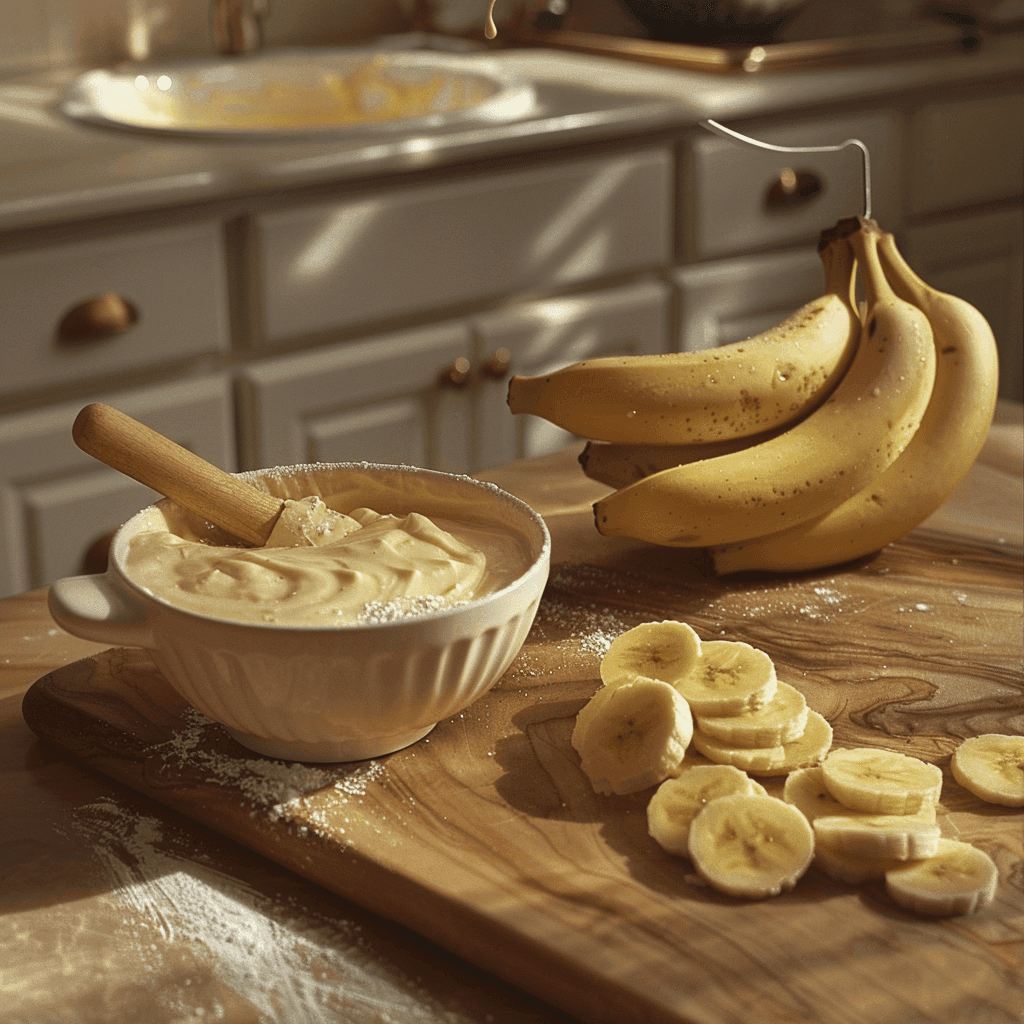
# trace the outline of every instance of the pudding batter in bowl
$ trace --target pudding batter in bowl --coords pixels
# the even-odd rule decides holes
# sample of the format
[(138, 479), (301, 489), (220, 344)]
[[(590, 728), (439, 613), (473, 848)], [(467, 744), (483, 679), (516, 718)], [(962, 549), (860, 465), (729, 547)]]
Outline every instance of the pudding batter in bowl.
[(511, 664), (532, 624), (550, 568), (550, 537), (539, 514), (492, 484), (430, 470), (354, 463), (288, 467), (239, 475), (278, 497), (299, 501), (313, 494), (354, 521), (352, 531), (317, 547), (245, 548), (167, 499), (139, 512), (116, 533), (106, 574), (57, 580), (50, 590), (50, 610), (60, 626), (89, 640), (147, 648), (161, 672), (183, 697), (253, 751), (293, 760), (346, 761), (380, 756), (417, 741), (439, 721), (461, 711), (490, 688)]

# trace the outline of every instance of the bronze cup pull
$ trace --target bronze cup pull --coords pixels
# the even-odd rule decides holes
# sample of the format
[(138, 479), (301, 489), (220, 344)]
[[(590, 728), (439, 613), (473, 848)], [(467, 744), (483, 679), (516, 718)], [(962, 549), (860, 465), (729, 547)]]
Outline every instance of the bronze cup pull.
[(815, 172), (804, 170), (796, 170), (787, 167), (782, 169), (776, 181), (771, 184), (765, 193), (764, 206), (768, 211), (781, 211), (796, 208), (809, 202), (824, 192), (824, 183)]
[(509, 372), (511, 365), (512, 355), (509, 349), (505, 347), (499, 347), (483, 365), (481, 371), (483, 375), (498, 380), (504, 378)]
[(450, 365), (439, 374), (439, 382), (443, 387), (462, 388), (468, 385), (472, 367), (469, 359), (463, 356), (459, 356)]
[(139, 319), (138, 311), (131, 302), (112, 292), (105, 292), (81, 303), (70, 310), (62, 319), (57, 331), (57, 339), (60, 344), (71, 346), (105, 340), (128, 331)]

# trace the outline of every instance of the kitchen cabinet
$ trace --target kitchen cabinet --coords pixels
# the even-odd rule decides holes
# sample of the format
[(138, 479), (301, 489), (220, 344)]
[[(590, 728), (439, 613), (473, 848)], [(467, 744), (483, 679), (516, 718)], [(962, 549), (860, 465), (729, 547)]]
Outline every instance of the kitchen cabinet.
[(323, 461), (404, 462), (450, 472), (469, 473), (510, 460), (551, 451), (572, 439), (567, 433), (530, 417), (512, 418), (506, 406), (507, 379), (512, 373), (537, 374), (572, 361), (603, 355), (667, 351), (672, 291), (663, 281), (644, 281), (586, 294), (515, 303), (495, 312), (259, 361), (244, 368), (239, 374), (239, 397), (244, 436), (252, 440), (244, 455), (246, 465), (260, 466)]
[(524, 375), (539, 375), (578, 360), (613, 355), (650, 354), (671, 350), (672, 289), (661, 280), (643, 280), (632, 284), (587, 295), (564, 296), (523, 303), (477, 317), (474, 323), (480, 346), (482, 377), (475, 399), (477, 451), (473, 466), (480, 470), (515, 459), (545, 454), (573, 441), (572, 435), (548, 422), (531, 416), (510, 416), (506, 403), (507, 383), (503, 376), (485, 369), (508, 361), (510, 371)]
[(492, 303), (528, 289), (559, 288), (615, 274), (662, 266), (671, 259), (671, 150), (661, 148), (466, 177), (451, 183), (403, 187), (357, 195), (337, 202), (288, 208), (257, 217), (266, 344), (361, 323), (454, 307), (464, 303)]
[[(72, 401), (0, 418), (0, 593), (14, 594), (84, 570), (83, 559), (95, 541), (158, 497), (154, 492), (81, 452), (72, 441), (71, 427), (84, 402)], [(126, 390), (95, 396), (160, 431), (211, 462), (233, 471), (235, 467), (234, 419), (230, 382), (226, 375), (221, 374), (139, 389)]]
[(924, 104), (912, 114), (909, 132), (912, 186), (908, 193), (907, 205), (911, 217), (951, 211), (990, 202), (1021, 198), (1024, 175), (1024, 94), (1017, 92), (1005, 94)]
[[(4, 346), (4, 371), (0, 378), (0, 396), (119, 374), (208, 354), (226, 352), (229, 342), (225, 249), (221, 224), (210, 220), (147, 231), (130, 230), (103, 237), (0, 254), (0, 322), (10, 343)], [(122, 319), (109, 313), (112, 303), (126, 313)], [(105, 295), (107, 309), (96, 301)]]
[[(577, 145), (572, 133), (601, 120), (600, 104), (585, 116), (541, 111), (546, 141), (493, 152), (472, 144), (381, 170), (376, 149), (357, 170), (338, 155), (283, 146), (195, 146), (160, 139), (161, 159), (174, 159), (164, 207), (110, 212), (0, 231), (0, 314), (5, 325), (0, 394), (0, 594), (14, 593), (79, 569), (83, 551), (151, 497), (144, 489), (91, 463), (70, 441), (70, 423), (83, 404), (103, 398), (231, 469), (314, 461), (404, 462), (469, 473), (559, 447), (570, 436), (543, 420), (509, 415), (505, 398), (510, 373), (539, 374), (579, 359), (605, 355), (709, 348), (757, 334), (822, 292), (824, 277), (814, 244), (822, 228), (863, 210), (862, 163), (855, 147), (828, 154), (783, 154), (757, 149), (706, 131), (696, 121), (707, 115), (759, 140), (786, 146), (836, 145), (856, 137), (870, 148), (873, 211), (925, 279), (976, 304), (992, 323), (1002, 353), (1004, 397), (1021, 397), (1022, 141), (1013, 127), (1024, 118), (1024, 89), (1006, 74), (965, 80), (966, 57), (955, 81), (943, 81), (940, 61), (929, 80), (881, 91), (868, 82), (886, 69), (846, 70), (849, 86), (820, 99), (808, 88), (798, 99), (782, 77), (762, 79), (672, 75), (650, 84), (651, 95), (675, 95), (678, 119), (615, 129)], [(87, 161), (90, 196), (105, 167), (135, 168), (136, 186), (157, 191), (165, 186), (147, 174), (164, 165), (134, 139), (132, 161), (116, 162), (126, 136), (89, 131), (88, 153), (111, 151), (109, 162)], [(119, 303), (122, 320), (111, 325), (100, 297)], [(208, 179), (210, 195), (172, 191)], [(647, 81), (641, 68), (629, 66), (629, 80)]]
[(679, 317), (674, 349), (680, 351), (702, 350), (747, 339), (775, 325), (809, 299), (821, 294), (824, 289), (824, 274), (822, 264), (812, 246), (791, 252), (764, 254), (700, 263), (680, 268), (674, 272), (673, 279), (679, 291)]
[(265, 360), (244, 368), (238, 377), (247, 466), (270, 466), (312, 462), (357, 461), (412, 464), (464, 473), (470, 469), (469, 407), (464, 390), (468, 382), (472, 341), (465, 324), (452, 323), (388, 334), (291, 356)]
[[(788, 154), (759, 149), (703, 130), (694, 130), (683, 151), (679, 233), (683, 258), (709, 259), (805, 241), (813, 244), (824, 225), (864, 212), (864, 178), (861, 149), (853, 145), (831, 153)], [(820, 117), (771, 123), (731, 123), (729, 127), (759, 141), (790, 147), (838, 146), (851, 139), (862, 141), (869, 151), (874, 215), (885, 225), (898, 223), (902, 145), (900, 117), (888, 109), (860, 117)]]
[(1000, 345), (1001, 392), (1005, 397), (1024, 401), (1024, 280), (1024, 210), (1019, 206), (1004, 210), (956, 217), (923, 224), (908, 229), (902, 241), (904, 254), (917, 273), (934, 287), (963, 298), (984, 312)]
[[(933, 286), (960, 296), (975, 305), (991, 323), (1002, 361), (1001, 397), (1024, 400), (1022, 300), (1022, 184), (1024, 180), (1024, 138), (1015, 127), (1024, 122), (1024, 91), (986, 91), (966, 97), (944, 94), (939, 90), (888, 99), (883, 109), (846, 118), (833, 115), (783, 121), (767, 118), (729, 125), (754, 139), (785, 146), (835, 145), (854, 137), (866, 144), (870, 154), (872, 216), (895, 236), (909, 263)], [(782, 154), (761, 150), (695, 129), (680, 148), (678, 264), (672, 276), (680, 291), (679, 349), (698, 349), (741, 339), (768, 327), (820, 293), (824, 282), (813, 249), (818, 233), (841, 217), (864, 212), (859, 153), (853, 146), (831, 154)]]

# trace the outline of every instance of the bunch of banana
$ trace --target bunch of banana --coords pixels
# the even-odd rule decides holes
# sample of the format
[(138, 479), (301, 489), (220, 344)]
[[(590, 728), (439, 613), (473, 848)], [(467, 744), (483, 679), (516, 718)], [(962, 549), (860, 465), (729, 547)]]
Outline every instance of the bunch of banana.
[(891, 234), (882, 233), (878, 247), (884, 269), (898, 295), (925, 312), (932, 329), (937, 360), (932, 395), (917, 432), (892, 465), (846, 502), (795, 528), (742, 543), (711, 548), (715, 569), (722, 574), (748, 569), (795, 571), (818, 568), (871, 554), (908, 533), (943, 504), (970, 469), (981, 450), (993, 418), (998, 394), (998, 354), (992, 330), (980, 312), (962, 299), (931, 288), (915, 274), (902, 257)]
[[(508, 393), (511, 411), (541, 415), (590, 440), (579, 459), (587, 475), (616, 489), (594, 505), (596, 528), (607, 536), (629, 536), (666, 546), (708, 547), (718, 573), (750, 569), (793, 571), (823, 567), (872, 553), (906, 533), (938, 508), (962, 479), (981, 450), (995, 407), (999, 369), (993, 335), (981, 314), (964, 301), (931, 288), (902, 260), (892, 236), (866, 218), (849, 218), (823, 234), (819, 248), (826, 270), (827, 294), (765, 335), (708, 352), (591, 360), (542, 377), (513, 379)], [(854, 310), (853, 289), (858, 267), (866, 301), (861, 320)], [(829, 369), (810, 374), (825, 350), (833, 353)], [(807, 378), (814, 385), (793, 387), (794, 380)]]

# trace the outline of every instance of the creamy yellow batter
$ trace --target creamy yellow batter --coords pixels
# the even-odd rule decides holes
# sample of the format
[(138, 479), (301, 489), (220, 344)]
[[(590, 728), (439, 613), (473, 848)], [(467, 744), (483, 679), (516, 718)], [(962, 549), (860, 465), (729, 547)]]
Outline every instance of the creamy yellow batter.
[(527, 562), (515, 539), (499, 528), (430, 518), (415, 512), (401, 517), (380, 514), (368, 509), (356, 509), (343, 518), (349, 522), (315, 547), (298, 538), (296, 545), (249, 548), (222, 546), (172, 532), (162, 514), (153, 512), (150, 528), (131, 537), (125, 566), (131, 579), (157, 597), (188, 610), (231, 620), (320, 627), (386, 621), (475, 599), (503, 588), (525, 570)]

